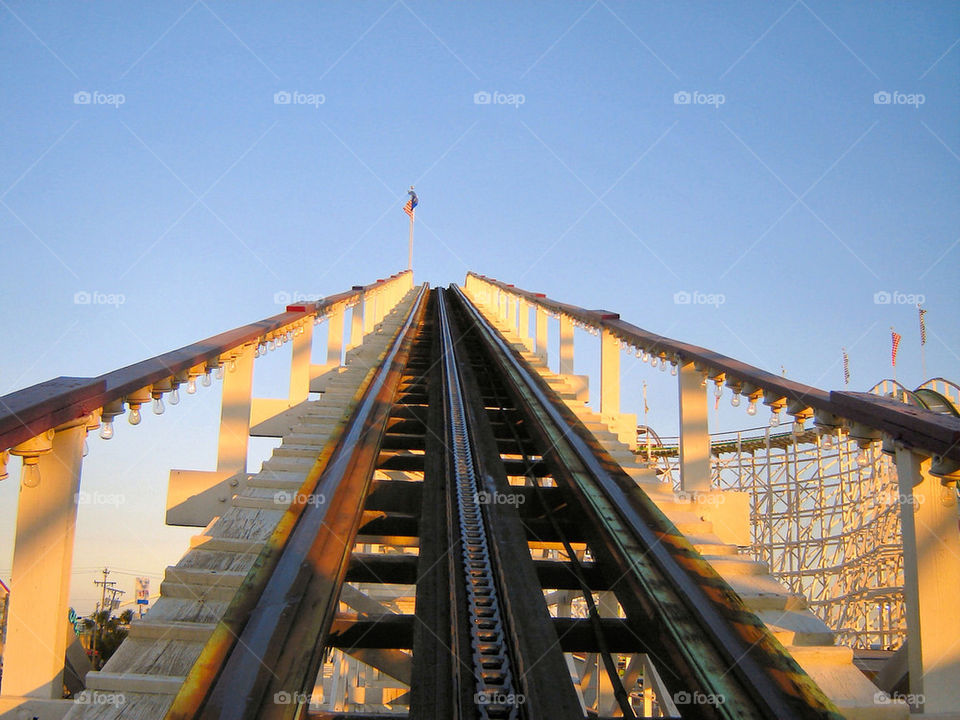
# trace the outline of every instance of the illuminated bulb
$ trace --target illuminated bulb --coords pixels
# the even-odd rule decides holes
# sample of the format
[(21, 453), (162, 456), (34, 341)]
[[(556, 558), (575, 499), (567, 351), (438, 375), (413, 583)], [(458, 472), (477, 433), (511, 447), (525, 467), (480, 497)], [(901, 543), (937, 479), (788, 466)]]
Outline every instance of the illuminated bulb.
[(802, 420), (796, 420), (793, 424), (793, 432), (799, 434), (804, 431), (804, 424)]
[(285, 336), (285, 341), (289, 341), (293, 339), (293, 333), (290, 331), (288, 331)]
[(731, 406), (735, 407), (739, 407), (741, 403), (741, 398), (740, 393), (734, 392), (731, 397)]
[(216, 367), (215, 374), (215, 376), (217, 380), (222, 380), (224, 376), (224, 370), (222, 365)]
[(646, 351), (644, 351), (641, 358), (643, 362), (647, 362), (650, 358), (650, 354)]
[(751, 399), (748, 405), (747, 410), (748, 415), (756, 415), (757, 411), (757, 399)]
[(863, 468), (869, 466), (871, 461), (868, 449), (861, 449), (856, 457), (856, 461), (859, 467)]
[(231, 359), (228, 365), (228, 370), (232, 373), (236, 371), (237, 367), (237, 363), (235, 359)]
[(169, 399), (171, 405), (177, 405), (180, 401), (180, 397), (178, 388), (174, 387), (170, 395), (170, 401)]
[(677, 376), (678, 372), (677, 366), (675, 364), (671, 364), (671, 367), (670, 372), (671, 376)]
[(129, 414), (128, 419), (129, 424), (134, 426), (138, 425), (141, 421), (141, 415), (140, 411), (139, 406), (131, 405)]
[(667, 364), (668, 364), (665, 360), (661, 360), (660, 362), (660, 366), (661, 372), (665, 372), (667, 369)]
[(770, 420), (770, 425), (775, 427), (780, 425), (780, 411), (777, 409), (773, 409)]
[(157, 397), (153, 399), (152, 410), (153, 414), (158, 415), (162, 415), (165, 409), (164, 404), (162, 397)]
[(22, 485), (29, 488), (36, 488), (40, 483), (40, 474), (37, 457), (24, 457), (21, 476)]
[(716, 384), (715, 389), (715, 397), (719, 399), (720, 398), (722, 397), (723, 393), (723, 385), (719, 384)]
[(203, 375), (201, 380), (203, 387), (210, 387), (212, 382), (211, 374), (209, 371)]
[(113, 418), (105, 419), (103, 418), (99, 434), (102, 439), (107, 440), (111, 439), (114, 434)]
[(267, 349), (271, 351), (275, 350), (275, 342), (273, 339), (269, 339), (267, 343)]
[(267, 351), (267, 345), (262, 342), (258, 345), (258, 349), (261, 356), (264, 355)]
[(192, 395), (197, 392), (196, 381), (195, 377), (191, 376), (188, 381), (187, 388), (187, 393)]
[(652, 368), (656, 368), (658, 364), (658, 358), (654, 357), (652, 357), (650, 361), (650, 364)]

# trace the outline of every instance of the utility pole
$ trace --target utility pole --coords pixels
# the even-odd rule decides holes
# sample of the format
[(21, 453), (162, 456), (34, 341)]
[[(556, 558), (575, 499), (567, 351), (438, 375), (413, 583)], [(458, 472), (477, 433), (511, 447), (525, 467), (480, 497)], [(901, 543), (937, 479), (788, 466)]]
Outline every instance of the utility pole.
[[(95, 580), (93, 584), (101, 586), (101, 600), (98, 607), (100, 612), (106, 609), (106, 595), (108, 591), (112, 593), (119, 592), (112, 588), (117, 582), (106, 580), (110, 572), (106, 567), (102, 570), (104, 580), (100, 581)], [(99, 612), (95, 611), (94, 615), (95, 625), (94, 633), (91, 644), (91, 649), (94, 656), (95, 666), (99, 669), (100, 665), (96, 658), (97, 646), (97, 638), (101, 635), (103, 625), (98, 616)], [(108, 617), (113, 605), (113, 598), (111, 598), (111, 604), (108, 613)]]

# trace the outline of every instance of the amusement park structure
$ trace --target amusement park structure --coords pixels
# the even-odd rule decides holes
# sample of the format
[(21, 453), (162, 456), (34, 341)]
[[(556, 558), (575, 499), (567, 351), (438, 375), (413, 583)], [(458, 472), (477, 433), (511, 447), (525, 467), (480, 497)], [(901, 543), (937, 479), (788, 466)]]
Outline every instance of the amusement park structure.
[[(587, 310), (474, 273), (446, 289), (417, 286), (410, 270), (318, 301), (287, 306), (284, 312), (95, 378), (61, 377), (0, 398), (0, 477), (20, 475), (20, 489), (0, 702), (0, 717), (52, 719), (373, 718), (859, 718), (960, 718), (960, 538), (957, 491), (960, 462), (960, 389), (939, 377), (912, 391), (888, 380), (868, 392), (823, 391), (708, 350), (642, 330), (607, 310)], [(214, 378), (223, 381), (216, 469), (170, 469), (166, 522), (200, 529), (179, 561), (168, 568), (157, 599), (103, 669), (86, 673), (83, 691), (64, 693), (69, 583), (86, 435), (113, 436), (113, 424)], [(668, 367), (677, 386), (678, 437), (664, 437), (621, 410), (621, 363)], [(291, 346), (288, 397), (253, 398), (253, 369), (286, 343)], [(746, 411), (753, 429), (710, 434), (708, 404), (724, 395)], [(574, 370), (574, 339), (598, 347), (600, 374), (593, 386)], [(247, 467), (250, 436), (277, 438), (280, 443), (261, 467)]]

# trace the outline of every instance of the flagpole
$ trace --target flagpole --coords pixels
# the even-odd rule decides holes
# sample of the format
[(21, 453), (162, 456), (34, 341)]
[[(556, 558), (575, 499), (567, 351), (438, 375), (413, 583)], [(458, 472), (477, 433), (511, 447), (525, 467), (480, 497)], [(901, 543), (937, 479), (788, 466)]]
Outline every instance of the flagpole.
[(409, 226), (408, 260), (408, 270), (412, 270), (413, 241), (414, 235), (414, 215), (412, 211), (410, 215)]

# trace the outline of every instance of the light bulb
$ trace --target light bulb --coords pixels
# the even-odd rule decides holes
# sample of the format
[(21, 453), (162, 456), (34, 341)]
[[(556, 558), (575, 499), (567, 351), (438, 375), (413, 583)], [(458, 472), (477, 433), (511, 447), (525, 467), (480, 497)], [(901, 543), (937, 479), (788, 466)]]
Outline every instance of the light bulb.
[(285, 336), (285, 341), (289, 341), (293, 339), (293, 333), (290, 331), (288, 331)]
[(228, 370), (232, 373), (236, 371), (237, 367), (237, 363), (235, 359), (231, 359), (229, 362), (228, 366)]
[(158, 415), (162, 415), (165, 409), (163, 400), (161, 395), (153, 399), (152, 408), (153, 414)]
[(209, 371), (203, 375), (201, 380), (203, 387), (210, 387), (212, 382), (211, 374)]
[(267, 351), (267, 347), (265, 343), (261, 342), (258, 346), (258, 349), (261, 356), (265, 354)]
[(650, 364), (652, 368), (656, 368), (658, 364), (658, 358), (654, 357), (652, 357), (650, 361)]
[(647, 362), (650, 358), (650, 354), (646, 351), (644, 351), (641, 358), (643, 362)]
[(661, 359), (660, 364), (661, 373), (662, 372), (666, 372), (668, 363), (665, 360)]
[(103, 418), (99, 434), (102, 439), (107, 440), (111, 439), (114, 434), (113, 418)]
[(196, 381), (195, 377), (191, 376), (188, 381), (187, 388), (187, 394), (194, 394), (197, 392)]
[(861, 468), (866, 467), (871, 463), (871, 459), (867, 448), (862, 448), (856, 457), (856, 462)]
[(723, 385), (718, 383), (715, 386), (715, 397), (719, 399), (720, 398), (722, 397), (723, 393)]
[(128, 419), (129, 424), (134, 426), (138, 425), (141, 421), (141, 415), (139, 405), (131, 405), (129, 414)]
[(748, 405), (747, 410), (748, 415), (756, 415), (757, 411), (757, 399), (751, 399)]
[(671, 376), (677, 376), (678, 372), (677, 366), (675, 364), (671, 364), (670, 372)]
[(276, 345), (274, 340), (270, 339), (267, 343), (267, 348), (268, 350), (272, 351), (274, 350)]
[(775, 427), (780, 425), (780, 413), (779, 409), (773, 409), (770, 420), (770, 426)]
[(221, 380), (223, 379), (224, 375), (224, 370), (223, 365), (220, 365), (216, 367), (215, 374), (216, 379)]
[(739, 407), (741, 403), (741, 398), (740, 393), (734, 392), (731, 397), (731, 406), (735, 407)]
[(171, 392), (169, 400), (171, 405), (177, 405), (180, 401), (179, 389), (175, 386)]
[(822, 435), (822, 447), (828, 449), (832, 448), (834, 444), (833, 434), (829, 432)]
[(37, 457), (24, 457), (21, 475), (21, 481), (23, 486), (30, 488), (36, 488), (40, 483), (40, 474)]
[(803, 433), (804, 429), (804, 422), (800, 419), (794, 421), (793, 426), (793, 432), (797, 434)]

